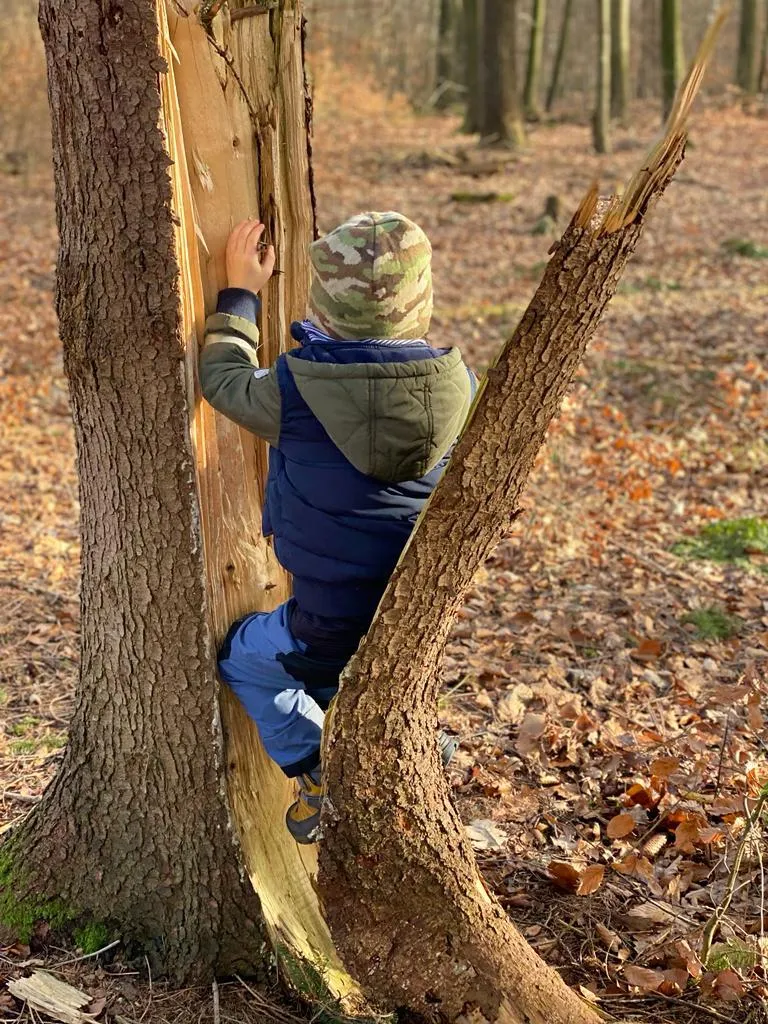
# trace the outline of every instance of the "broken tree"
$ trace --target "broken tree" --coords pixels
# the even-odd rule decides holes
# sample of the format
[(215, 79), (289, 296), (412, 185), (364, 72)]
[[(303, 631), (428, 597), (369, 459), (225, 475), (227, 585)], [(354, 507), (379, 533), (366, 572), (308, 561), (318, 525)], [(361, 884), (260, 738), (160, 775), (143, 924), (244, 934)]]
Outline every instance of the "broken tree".
[[(82, 526), (82, 668), (69, 745), (59, 773), (39, 805), (0, 850), (0, 919), (27, 931), (41, 918), (59, 928), (94, 921), (176, 978), (199, 979), (240, 970), (263, 973), (276, 950), (292, 983), (316, 998), (338, 997), (350, 1011), (360, 1007), (356, 986), (340, 962), (316, 897), (313, 864), (288, 838), (281, 821), (290, 788), (263, 756), (252, 726), (225, 692), (223, 744), (213, 663), (215, 642), (236, 614), (276, 604), (288, 591), (257, 521), (266, 456), (262, 444), (218, 418), (195, 397), (196, 350), (203, 319), (223, 281), (222, 246), (232, 222), (255, 212), (267, 222), (281, 270), (265, 293), (262, 322), (266, 361), (278, 354), (290, 318), (303, 314), (312, 219), (300, 8), (291, 0), (272, 8), (204, 3), (196, 12), (178, 2), (65, 5), (42, 0), (41, 21), (48, 56), (61, 250), (57, 299), (77, 437)], [(341, 959), (375, 1002), (387, 1008), (406, 1006), (426, 1016), (456, 1016), (468, 1005), (490, 1020), (588, 1024), (596, 1018), (526, 946), (482, 884), (438, 771), (434, 740), (437, 658), (463, 589), (512, 517), (536, 450), (639, 233), (648, 206), (665, 185), (682, 153), (685, 102), (671, 120), (667, 142), (605, 216), (592, 195), (582, 204), (517, 332), (489, 372), (451, 466), (401, 563), (368, 638), (350, 669), (329, 728), (327, 837), (317, 884)], [(419, 599), (436, 587), (439, 601)]]

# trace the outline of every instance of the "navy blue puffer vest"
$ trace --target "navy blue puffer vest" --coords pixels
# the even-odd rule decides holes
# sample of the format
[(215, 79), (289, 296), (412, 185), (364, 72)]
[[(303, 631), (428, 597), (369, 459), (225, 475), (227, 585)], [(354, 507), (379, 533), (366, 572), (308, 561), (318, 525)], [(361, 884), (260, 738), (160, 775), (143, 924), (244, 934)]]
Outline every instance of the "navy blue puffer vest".
[[(263, 526), (265, 535), (273, 535), (276, 554), (281, 564), (293, 575), (294, 597), (299, 608), (312, 615), (357, 619), (372, 615), (423, 506), (445, 470), (449, 451), (425, 477), (393, 484), (364, 475), (353, 466), (334, 443), (299, 392), (285, 354), (275, 362), (282, 399), (281, 433), (277, 447), (271, 447)], [(330, 363), (404, 362), (437, 358), (447, 352), (422, 342), (402, 344), (380, 341), (319, 343), (298, 335), (304, 346), (291, 352), (291, 358)]]

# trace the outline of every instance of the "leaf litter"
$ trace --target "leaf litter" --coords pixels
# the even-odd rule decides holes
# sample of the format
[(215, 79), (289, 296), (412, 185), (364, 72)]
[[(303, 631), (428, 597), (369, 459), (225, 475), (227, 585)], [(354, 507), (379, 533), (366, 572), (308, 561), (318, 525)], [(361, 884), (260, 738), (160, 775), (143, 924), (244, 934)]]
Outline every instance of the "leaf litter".
[[(764, 265), (754, 255), (766, 241), (755, 232), (767, 215), (768, 148), (756, 145), (766, 123), (736, 105), (704, 104), (694, 117), (695, 150), (655, 214), (542, 451), (525, 500), (526, 513), (482, 569), (466, 599), (444, 658), (440, 720), (463, 739), (450, 773), (455, 801), (475, 843), (486, 880), (536, 950), (586, 996), (617, 1016), (646, 1021), (766, 1021), (764, 822), (750, 820), (768, 776), (764, 723), (768, 693), (768, 594), (765, 586), (767, 366)], [(2, 525), (0, 548), (0, 828), (24, 814), (56, 770), (71, 709), (77, 665), (77, 506), (72, 435), (51, 294), (56, 240), (50, 182), (0, 178), (0, 215), (9, 228), (0, 244), (0, 357)], [(431, 337), (460, 346), (481, 373), (523, 310), (544, 266), (549, 240), (530, 233), (551, 194), (573, 209), (592, 180), (620, 181), (635, 168), (637, 147), (627, 145), (608, 158), (591, 155), (587, 125), (564, 124), (533, 127), (528, 149), (496, 159), (475, 150), (452, 117), (415, 117), (402, 101), (383, 98), (360, 77), (328, 64), (317, 77), (315, 160), (321, 229), (363, 208), (399, 208), (424, 225), (433, 242), (437, 308)], [(504, 203), (455, 204), (456, 183), (478, 164)], [(2, 984), (31, 950), (9, 940), (0, 952), (0, 1014), (17, 1018), (20, 1008)], [(657, 130), (657, 111), (639, 106), (626, 141), (648, 144)], [(115, 982), (109, 971), (75, 965), (71, 979), (91, 994)], [(702, 964), (702, 938), (730, 890), (733, 894)], [(198, 989), (177, 1019), (192, 1020), (208, 996)], [(703, 614), (739, 628), (703, 629)], [(152, 1020), (177, 1020), (156, 1006), (145, 1009)], [(131, 977), (132, 997), (138, 1006), (147, 991)], [(112, 992), (103, 1012), (120, 1020)], [(738, 877), (730, 878), (741, 843)]]

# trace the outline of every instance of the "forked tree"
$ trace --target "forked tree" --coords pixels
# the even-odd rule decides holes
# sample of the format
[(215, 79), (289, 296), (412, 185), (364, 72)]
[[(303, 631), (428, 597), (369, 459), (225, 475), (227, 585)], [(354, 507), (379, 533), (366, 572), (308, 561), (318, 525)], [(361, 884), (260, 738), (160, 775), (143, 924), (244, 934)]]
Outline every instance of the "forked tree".
[(42, 0), (40, 17), (48, 58), (60, 247), (57, 298), (77, 443), (82, 525), (82, 665), (69, 743), (61, 770), (41, 802), (0, 849), (0, 919), (22, 928), (43, 917), (57, 929), (94, 921), (176, 979), (202, 979), (239, 970), (259, 975), (277, 954), (283, 978), (311, 999), (337, 999), (346, 1012), (407, 1007), (426, 1018), (538, 1024), (596, 1024), (598, 1018), (527, 945), (485, 887), (449, 796), (435, 753), (437, 662), (463, 591), (517, 512), (527, 475), (587, 344), (642, 232), (645, 217), (682, 158), (687, 112), (702, 70), (698, 64), (662, 140), (620, 198), (603, 202), (590, 191), (557, 246), (531, 305), (484, 379), (456, 453), (398, 566), (368, 636), (347, 671), (326, 732), (325, 763), (328, 783), (319, 866), (289, 839), (281, 818), (291, 794), (283, 777), (266, 761), (250, 722), (214, 679), (214, 645), (232, 618), (248, 608), (266, 608), (286, 597), (287, 583), (261, 533), (258, 516), (266, 455), (263, 444), (212, 413), (198, 398), (195, 373), (198, 337), (223, 276), (222, 248), (232, 221), (258, 212), (277, 247), (279, 269), (265, 293), (262, 320), (266, 361), (285, 343), (289, 318), (303, 314), (313, 222), (300, 11), (295, 0), (270, 8), (205, 2), (194, 11), (180, 2), (62, 5)]

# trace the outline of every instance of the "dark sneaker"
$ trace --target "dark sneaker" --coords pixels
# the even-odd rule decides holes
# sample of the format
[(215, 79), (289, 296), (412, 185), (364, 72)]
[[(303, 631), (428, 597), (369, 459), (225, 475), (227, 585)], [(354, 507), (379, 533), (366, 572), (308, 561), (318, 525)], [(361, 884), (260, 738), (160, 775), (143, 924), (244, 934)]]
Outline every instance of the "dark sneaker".
[(460, 745), (460, 738), (451, 735), (444, 730), (440, 730), (438, 734), (438, 742), (439, 750), (443, 766), (448, 767)]
[(299, 799), (289, 807), (286, 813), (286, 824), (289, 831), (298, 844), (313, 844), (319, 837), (320, 815), (322, 799), (322, 792), (320, 768), (312, 772), (299, 776)]

